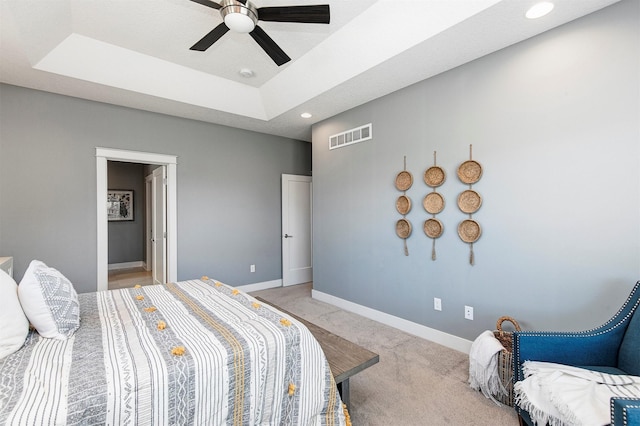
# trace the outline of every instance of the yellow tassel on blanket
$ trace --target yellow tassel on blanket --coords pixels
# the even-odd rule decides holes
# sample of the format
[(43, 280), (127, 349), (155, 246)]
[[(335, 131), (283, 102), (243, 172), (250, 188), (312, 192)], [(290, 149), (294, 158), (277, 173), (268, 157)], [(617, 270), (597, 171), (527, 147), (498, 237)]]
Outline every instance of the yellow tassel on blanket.
[(343, 409), (345, 417), (345, 422), (346, 426), (352, 426), (352, 425), (349, 412), (348, 411), (347, 405), (343, 403)]
[(138, 284), (133, 287), (136, 289), (138, 289), (142, 287), (140, 284)]
[(262, 306), (260, 305), (262, 304), (255, 302), (252, 303), (253, 308), (258, 309)]
[(153, 306), (149, 306), (151, 307), (144, 308), (144, 311), (149, 312), (153, 312), (157, 310), (157, 308)]
[(144, 296), (140, 295), (139, 295), (135, 297), (137, 298), (135, 299), (140, 300), (144, 300)]
[(183, 356), (186, 351), (185, 347), (183, 346), (176, 346), (171, 350), (172, 355), (179, 356)]
[(295, 392), (296, 388), (296, 386), (292, 383), (290, 383), (288, 389), (288, 394), (289, 396), (293, 396)]
[(161, 321), (163, 320), (159, 321), (158, 320), (157, 326), (158, 330), (164, 330), (166, 328), (166, 324), (165, 321)]
[(280, 323), (284, 326), (288, 327), (292, 324), (291, 323), (288, 319), (284, 318), (283, 317), (280, 321)]
[(206, 281), (209, 280), (209, 277), (205, 275), (206, 276), (202, 276), (201, 279), (202, 281)]

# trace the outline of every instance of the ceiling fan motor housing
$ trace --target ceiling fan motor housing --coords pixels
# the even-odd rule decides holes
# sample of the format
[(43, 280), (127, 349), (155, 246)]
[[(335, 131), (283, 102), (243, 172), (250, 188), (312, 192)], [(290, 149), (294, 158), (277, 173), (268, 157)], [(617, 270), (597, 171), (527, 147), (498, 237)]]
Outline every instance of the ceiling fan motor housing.
[(236, 32), (243, 33), (249, 33), (253, 31), (258, 21), (258, 12), (256, 7), (252, 3), (248, 1), (244, 4), (236, 0), (223, 0), (220, 4), (220, 13), (227, 27)]

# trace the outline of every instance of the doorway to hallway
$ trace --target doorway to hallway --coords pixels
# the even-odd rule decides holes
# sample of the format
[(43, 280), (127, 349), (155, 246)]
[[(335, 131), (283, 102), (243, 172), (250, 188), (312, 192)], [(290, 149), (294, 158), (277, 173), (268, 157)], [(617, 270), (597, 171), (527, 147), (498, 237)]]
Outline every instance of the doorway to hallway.
[(177, 156), (103, 148), (96, 148), (97, 192), (97, 291), (107, 290), (109, 286), (108, 262), (108, 226), (106, 205), (108, 186), (107, 161), (115, 161), (148, 164), (162, 166), (157, 168), (164, 170), (165, 175), (162, 181), (165, 186), (164, 195), (166, 206), (164, 217), (164, 230), (161, 234), (163, 242), (162, 251), (165, 259), (164, 266), (159, 268), (163, 273), (158, 280), (164, 282), (177, 280), (177, 201), (176, 182)]

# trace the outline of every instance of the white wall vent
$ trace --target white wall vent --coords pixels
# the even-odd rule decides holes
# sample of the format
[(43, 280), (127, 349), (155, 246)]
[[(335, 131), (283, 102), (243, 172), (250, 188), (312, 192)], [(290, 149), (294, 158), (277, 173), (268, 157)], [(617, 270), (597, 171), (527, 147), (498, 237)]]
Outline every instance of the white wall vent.
[(338, 134), (333, 135), (329, 137), (329, 150), (334, 149), (357, 143), (372, 139), (372, 125), (370, 122), (369, 124), (345, 131)]

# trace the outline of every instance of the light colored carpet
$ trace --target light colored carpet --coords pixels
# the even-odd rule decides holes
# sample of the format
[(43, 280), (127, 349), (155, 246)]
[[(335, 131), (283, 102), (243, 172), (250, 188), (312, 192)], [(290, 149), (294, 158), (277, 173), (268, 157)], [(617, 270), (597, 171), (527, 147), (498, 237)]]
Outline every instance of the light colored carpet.
[(513, 408), (498, 406), (468, 386), (468, 356), (462, 353), (387, 326), (311, 298), (312, 283), (265, 290), (250, 293), (271, 302), (328, 330), (379, 354), (380, 362), (350, 378), (351, 406), (349, 410), (354, 426), (376, 426), (485, 425), (489, 426), (518, 425), (517, 417)]

